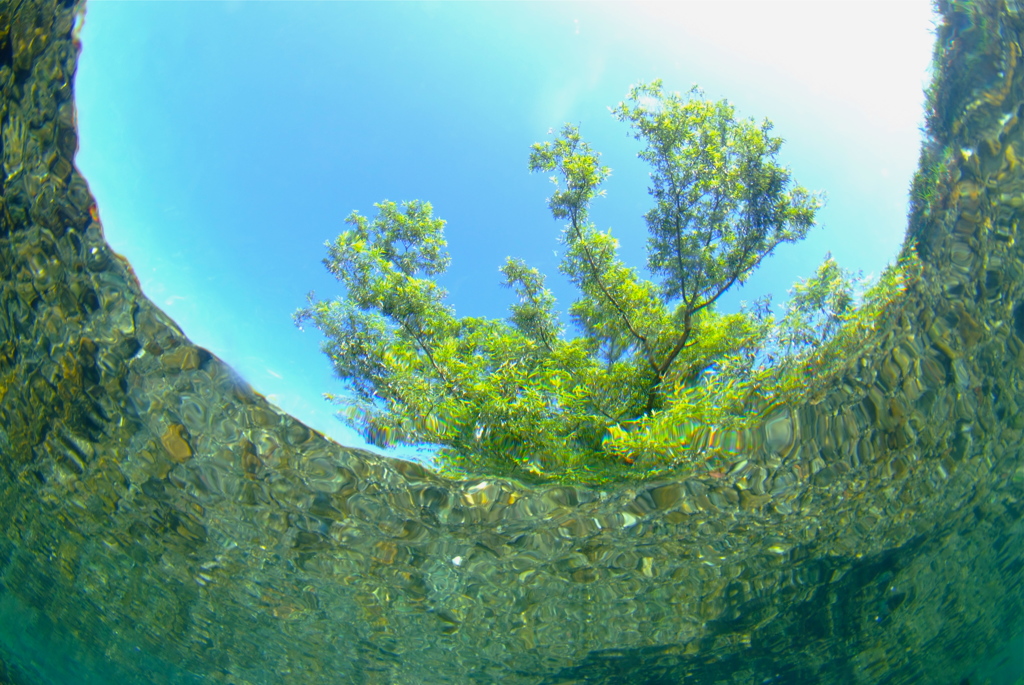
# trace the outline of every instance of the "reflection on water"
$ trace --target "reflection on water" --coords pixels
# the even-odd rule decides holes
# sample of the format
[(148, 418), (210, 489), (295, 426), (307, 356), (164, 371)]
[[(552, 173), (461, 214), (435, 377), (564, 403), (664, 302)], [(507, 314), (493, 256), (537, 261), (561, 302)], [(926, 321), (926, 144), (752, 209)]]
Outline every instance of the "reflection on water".
[(1024, 189), (1024, 127), (1020, 123), (1020, 13), (992, 1), (944, 6), (930, 135), (915, 184), (909, 239), (923, 260), (923, 276), (894, 304), (870, 344), (837, 372), (827, 392), (802, 405), (777, 408), (743, 440), (680, 426), (685, 441), (721, 442), (727, 461), (716, 473), (594, 488), (570, 485), (530, 486), (504, 479), (446, 480), (419, 466), (337, 446), (269, 405), (143, 297), (128, 266), (106, 247), (86, 183), (71, 167), (77, 140), (70, 88), (76, 59), (70, 9), (45, 0), (0, 9), (0, 80), (3, 84), (0, 236), (0, 676), (11, 683), (810, 683), (1016, 682), (1024, 611), (1024, 414), (1020, 410), (1024, 348), (1019, 323), (1024, 284), (1017, 234)]

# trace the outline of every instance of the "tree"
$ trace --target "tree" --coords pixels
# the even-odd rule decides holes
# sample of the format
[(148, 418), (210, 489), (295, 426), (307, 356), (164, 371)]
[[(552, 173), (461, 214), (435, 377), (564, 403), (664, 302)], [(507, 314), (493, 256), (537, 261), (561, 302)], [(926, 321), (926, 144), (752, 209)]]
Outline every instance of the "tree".
[(793, 183), (789, 171), (775, 160), (783, 140), (769, 135), (771, 123), (737, 119), (729, 103), (705, 101), (697, 88), (686, 97), (664, 91), (657, 81), (633, 87), (614, 112), (644, 145), (639, 156), (650, 164), (653, 207), (645, 216), (650, 235), (648, 269), (659, 280), (651, 281), (618, 259), (618, 240), (589, 221), (589, 209), (610, 172), (574, 125), (566, 125), (553, 140), (531, 146), (530, 170), (549, 172), (556, 187), (548, 202), (554, 218), (564, 220), (562, 271), (580, 292), (568, 311), (578, 336), (567, 337), (544, 277), (521, 260), (509, 258), (501, 269), (505, 285), (519, 298), (504, 321), (457, 317), (434, 279), (449, 266), (442, 226), (428, 202), (380, 203), (372, 220), (353, 212), (346, 221), (352, 226), (331, 243), (325, 264), (344, 286), (342, 298), (327, 302), (310, 295), (307, 306), (296, 313), (297, 323), (309, 321), (326, 335), (324, 350), (353, 395), (344, 416), (374, 444), (425, 443), (442, 446), (439, 456), (448, 467), (494, 473), (555, 473), (569, 478), (616, 461), (602, 446), (610, 428), (663, 410), (677, 388), (694, 383), (715, 360), (759, 348), (767, 334), (765, 326), (747, 313), (721, 315), (713, 306), (730, 287), (743, 281), (781, 243), (802, 239), (812, 225), (821, 198)]
[(790, 291), (791, 298), (786, 306), (786, 311), (776, 336), (777, 350), (773, 351), (777, 358), (798, 359), (809, 351), (816, 349), (833, 337), (856, 310), (857, 290), (863, 292), (868, 284), (861, 274), (852, 274), (841, 267), (829, 252), (810, 278), (797, 282)]
[[(661, 278), (661, 300), (668, 305), (676, 303), (675, 319), (682, 324), (669, 332), (666, 350), (652, 360), (659, 381), (663, 381), (679, 355), (692, 340), (694, 316), (715, 303), (733, 285), (744, 282), (753, 270), (782, 242), (795, 242), (806, 237), (822, 199), (799, 186), (792, 186), (790, 172), (776, 161), (783, 139), (769, 135), (773, 125), (766, 119), (759, 125), (752, 120), (736, 120), (733, 106), (724, 101), (712, 102), (702, 99), (702, 92), (695, 86), (686, 100), (677, 94), (664, 94), (660, 80), (632, 87), (629, 103), (621, 103), (614, 112), (619, 120), (631, 122), (637, 139), (646, 143), (639, 156), (652, 166), (650, 193), (656, 205), (644, 216), (650, 233), (648, 267)], [(646, 409), (656, 407), (653, 392)]]
[(702, 374), (698, 383), (672, 387), (665, 411), (655, 411), (635, 421), (609, 427), (604, 449), (645, 473), (662, 473), (679, 467), (710, 466), (723, 459), (728, 460), (743, 450), (768, 414), (773, 413), (781, 402), (793, 406), (815, 401), (835, 386), (835, 381), (876, 342), (876, 332), (890, 320), (903, 292), (921, 277), (921, 265), (914, 249), (908, 248), (873, 281), (842, 269), (829, 253), (810, 278), (795, 283), (779, 320), (771, 314), (770, 295), (755, 303), (752, 328), (726, 335), (751, 335), (754, 342), (738, 353), (721, 354)]
[(296, 313), (296, 323), (310, 322), (325, 335), (324, 351), (354, 397), (331, 397), (347, 405), (342, 417), (361, 430), (371, 444), (426, 443), (443, 446), (449, 465), (467, 465), (489, 459), (489, 467), (507, 473), (528, 466), (533, 455), (545, 454), (548, 461), (567, 464), (586, 452), (585, 444), (600, 445), (600, 422), (580, 411), (573, 384), (590, 374), (593, 363), (579, 343), (563, 341), (552, 298), (540, 273), (513, 259), (503, 267), (507, 284), (521, 296), (508, 321), (456, 316), (444, 302), (445, 293), (432, 278), (444, 273), (449, 263), (442, 220), (435, 217), (430, 203), (415, 201), (398, 204), (384, 200), (372, 220), (354, 212), (345, 220), (351, 227), (330, 243), (325, 265), (346, 289), (343, 298), (323, 302), (311, 294), (307, 306)]

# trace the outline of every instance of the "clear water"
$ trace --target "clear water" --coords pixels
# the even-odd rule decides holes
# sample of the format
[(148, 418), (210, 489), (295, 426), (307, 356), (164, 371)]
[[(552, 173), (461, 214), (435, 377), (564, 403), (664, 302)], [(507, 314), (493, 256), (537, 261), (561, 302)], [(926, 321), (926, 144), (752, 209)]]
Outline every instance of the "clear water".
[(908, 237), (925, 263), (921, 281), (908, 288), (873, 342), (814, 404), (778, 407), (732, 463), (718, 473), (596, 488), (525, 484), (497, 479), (446, 481), (419, 466), (341, 447), (273, 408), (213, 355), (192, 345), (169, 318), (142, 296), (129, 266), (107, 247), (86, 182), (72, 168), (75, 134), (71, 103), (73, 9), (39, 0), (0, 8), (3, 158), (0, 256), (0, 681), (14, 684), (127, 683), (1015, 683), (1024, 681), (1024, 424), (1018, 398), (1024, 394), (1024, 268), (1016, 235), (1024, 185), (1024, 128), (1017, 122), (1024, 86), (1017, 74), (1020, 45), (1007, 37), (1024, 29), (1017, 8), (983, 2), (944, 7), (931, 133)]

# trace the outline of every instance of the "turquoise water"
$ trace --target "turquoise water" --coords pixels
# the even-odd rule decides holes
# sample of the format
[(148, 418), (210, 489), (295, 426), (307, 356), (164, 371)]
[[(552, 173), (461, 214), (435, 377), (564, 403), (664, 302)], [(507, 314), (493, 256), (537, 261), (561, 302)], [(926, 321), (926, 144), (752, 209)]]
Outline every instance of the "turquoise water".
[(798, 405), (775, 405), (720, 468), (649, 481), (586, 486), (482, 477), (456, 482), (419, 466), (338, 445), (273, 407), (212, 353), (197, 347), (142, 293), (128, 263), (109, 250), (88, 185), (72, 166), (76, 141), (72, 100), (74, 8), (38, 0), (0, 6), (2, 202), (0, 206), (0, 681), (17, 685), (99, 683), (180, 684), (687, 683), (1019, 683), (1024, 679), (1024, 341), (1024, 260), (1017, 235), (1024, 194), (1023, 78), (1017, 73), (1024, 19), (1014, 5), (984, 2), (943, 5), (928, 142), (915, 186), (908, 247), (921, 257), (922, 272), (821, 395)]

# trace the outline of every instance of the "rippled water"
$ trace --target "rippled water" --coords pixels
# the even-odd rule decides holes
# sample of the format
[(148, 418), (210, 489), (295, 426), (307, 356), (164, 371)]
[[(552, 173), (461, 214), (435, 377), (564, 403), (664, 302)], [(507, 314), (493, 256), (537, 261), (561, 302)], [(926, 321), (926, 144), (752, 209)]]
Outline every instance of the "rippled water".
[(744, 452), (718, 473), (600, 488), (563, 485), (530, 486), (501, 479), (445, 480), (420, 466), (338, 446), (273, 407), (143, 297), (128, 265), (107, 247), (87, 183), (72, 167), (77, 138), (70, 91), (76, 56), (72, 8), (42, 0), (0, 6), (0, 81), (3, 97), (0, 238), (0, 682), (20, 683), (1024, 683), (1024, 412), (1024, 263), (1017, 235), (1024, 194), (1021, 47), (1024, 19), (1014, 3), (976, 2), (943, 7), (929, 144), (924, 153), (907, 243), (923, 260), (923, 277), (909, 287), (865, 350), (837, 374), (829, 392), (807, 405), (777, 407), (744, 441)]

